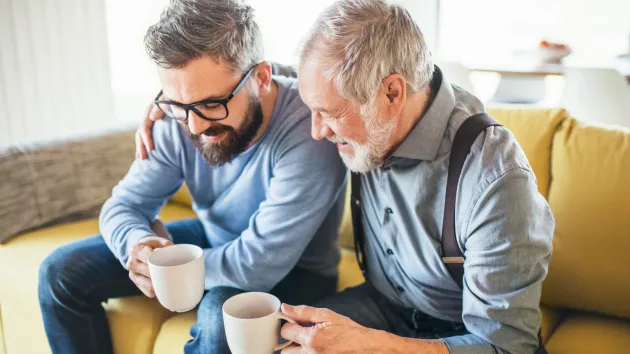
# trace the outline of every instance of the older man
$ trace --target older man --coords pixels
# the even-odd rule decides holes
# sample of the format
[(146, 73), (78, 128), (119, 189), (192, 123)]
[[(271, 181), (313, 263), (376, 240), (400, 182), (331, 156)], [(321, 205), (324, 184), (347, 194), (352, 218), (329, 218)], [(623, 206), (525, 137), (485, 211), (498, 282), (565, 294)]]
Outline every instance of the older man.
[[(446, 205), (447, 176), (454, 151), (453, 143), (458, 129), (469, 130), (474, 124), (463, 125), (470, 117), (485, 112), (482, 103), (474, 96), (449, 82), (434, 65), (420, 30), (404, 8), (377, 0), (341, 0), (327, 8), (313, 26), (300, 54), (298, 71), (300, 95), (312, 112), (312, 136), (318, 140), (325, 138), (335, 143), (346, 165), (361, 176), (353, 180), (353, 189), (361, 188), (354, 201), (359, 207), (355, 223), (364, 253), (363, 260), (367, 282), (318, 303), (319, 308), (283, 306), (284, 313), (307, 326), (286, 323), (281, 335), (297, 343), (282, 353), (532, 353), (540, 346), (537, 336), (541, 323), (539, 304), (542, 282), (546, 275), (550, 258), (554, 220), (545, 199), (538, 193), (534, 174), (521, 148), (508, 130), (493, 123), (489, 117), (474, 119), (491, 125), (476, 135), (469, 154), (464, 150), (459, 183), (454, 185), (457, 198), (453, 206)], [(463, 255), (463, 279), (451, 263), (461, 257), (443, 258), (446, 238), (454, 233), (452, 246)], [(443, 232), (444, 213), (450, 210), (454, 228), (452, 233)]]

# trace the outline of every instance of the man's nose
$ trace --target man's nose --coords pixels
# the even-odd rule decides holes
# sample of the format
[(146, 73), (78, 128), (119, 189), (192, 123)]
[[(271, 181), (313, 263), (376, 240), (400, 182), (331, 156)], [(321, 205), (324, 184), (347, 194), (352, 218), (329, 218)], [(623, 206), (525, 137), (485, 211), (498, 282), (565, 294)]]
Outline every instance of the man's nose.
[(312, 135), (313, 139), (317, 140), (321, 140), (325, 138), (333, 135), (334, 133), (330, 127), (325, 123), (319, 114), (312, 114)]
[(207, 130), (211, 126), (212, 122), (206, 120), (201, 118), (191, 109), (188, 114), (188, 127), (191, 133), (195, 135), (200, 134)]

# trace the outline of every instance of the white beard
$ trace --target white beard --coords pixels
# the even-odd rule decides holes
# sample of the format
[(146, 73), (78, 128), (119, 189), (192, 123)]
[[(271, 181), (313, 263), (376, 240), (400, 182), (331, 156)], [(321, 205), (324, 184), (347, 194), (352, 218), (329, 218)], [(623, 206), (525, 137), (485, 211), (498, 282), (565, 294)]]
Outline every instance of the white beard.
[(354, 155), (350, 156), (345, 154), (339, 153), (342, 159), (347, 168), (354, 172), (365, 173), (377, 167), (379, 165), (370, 159), (370, 150), (367, 144), (361, 145), (356, 143), (352, 141), (347, 141), (353, 148)]
[(390, 148), (391, 139), (395, 131), (397, 123), (395, 119), (380, 119), (376, 113), (370, 109), (362, 109), (362, 116), (364, 117), (367, 140), (366, 144), (359, 144), (353, 141), (347, 139), (343, 139), (333, 136), (328, 139), (337, 143), (347, 143), (352, 146), (354, 154), (351, 156), (339, 153), (344, 163), (351, 171), (361, 173), (366, 173), (374, 169), (382, 164)]

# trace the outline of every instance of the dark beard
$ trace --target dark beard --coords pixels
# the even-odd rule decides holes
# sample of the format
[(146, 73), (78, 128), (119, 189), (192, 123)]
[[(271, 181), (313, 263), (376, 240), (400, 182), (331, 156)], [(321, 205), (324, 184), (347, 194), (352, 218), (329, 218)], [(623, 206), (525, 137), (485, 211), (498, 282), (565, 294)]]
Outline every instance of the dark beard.
[[(263, 114), (260, 102), (257, 98), (250, 97), (248, 109), (245, 114), (245, 117), (237, 132), (233, 127), (222, 125), (216, 125), (197, 135), (191, 133), (187, 124), (183, 124), (185, 130), (194, 145), (202, 155), (207, 164), (213, 167), (217, 167), (231, 161), (238, 155), (246, 150), (256, 136), (263, 122)], [(214, 136), (222, 133), (227, 131), (227, 136), (219, 143), (213, 144), (205, 142), (200, 135)]]

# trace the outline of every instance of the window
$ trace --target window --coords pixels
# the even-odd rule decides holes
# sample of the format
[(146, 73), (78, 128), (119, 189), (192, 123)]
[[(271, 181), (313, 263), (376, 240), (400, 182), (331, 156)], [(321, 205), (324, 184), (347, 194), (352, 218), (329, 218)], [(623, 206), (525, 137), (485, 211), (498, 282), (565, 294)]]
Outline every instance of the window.
[(629, 51), (630, 21), (630, 0), (620, 0), (577, 1), (571, 0), (479, 0), (475, 1), (463, 0), (442, 0), (440, 6), (439, 47), (440, 54), (451, 59), (484, 64), (500, 62), (509, 58), (515, 51), (535, 49), (541, 39), (566, 43), (572, 48), (574, 54), (566, 58), (568, 63), (578, 63), (582, 65), (609, 65), (616, 56)]

